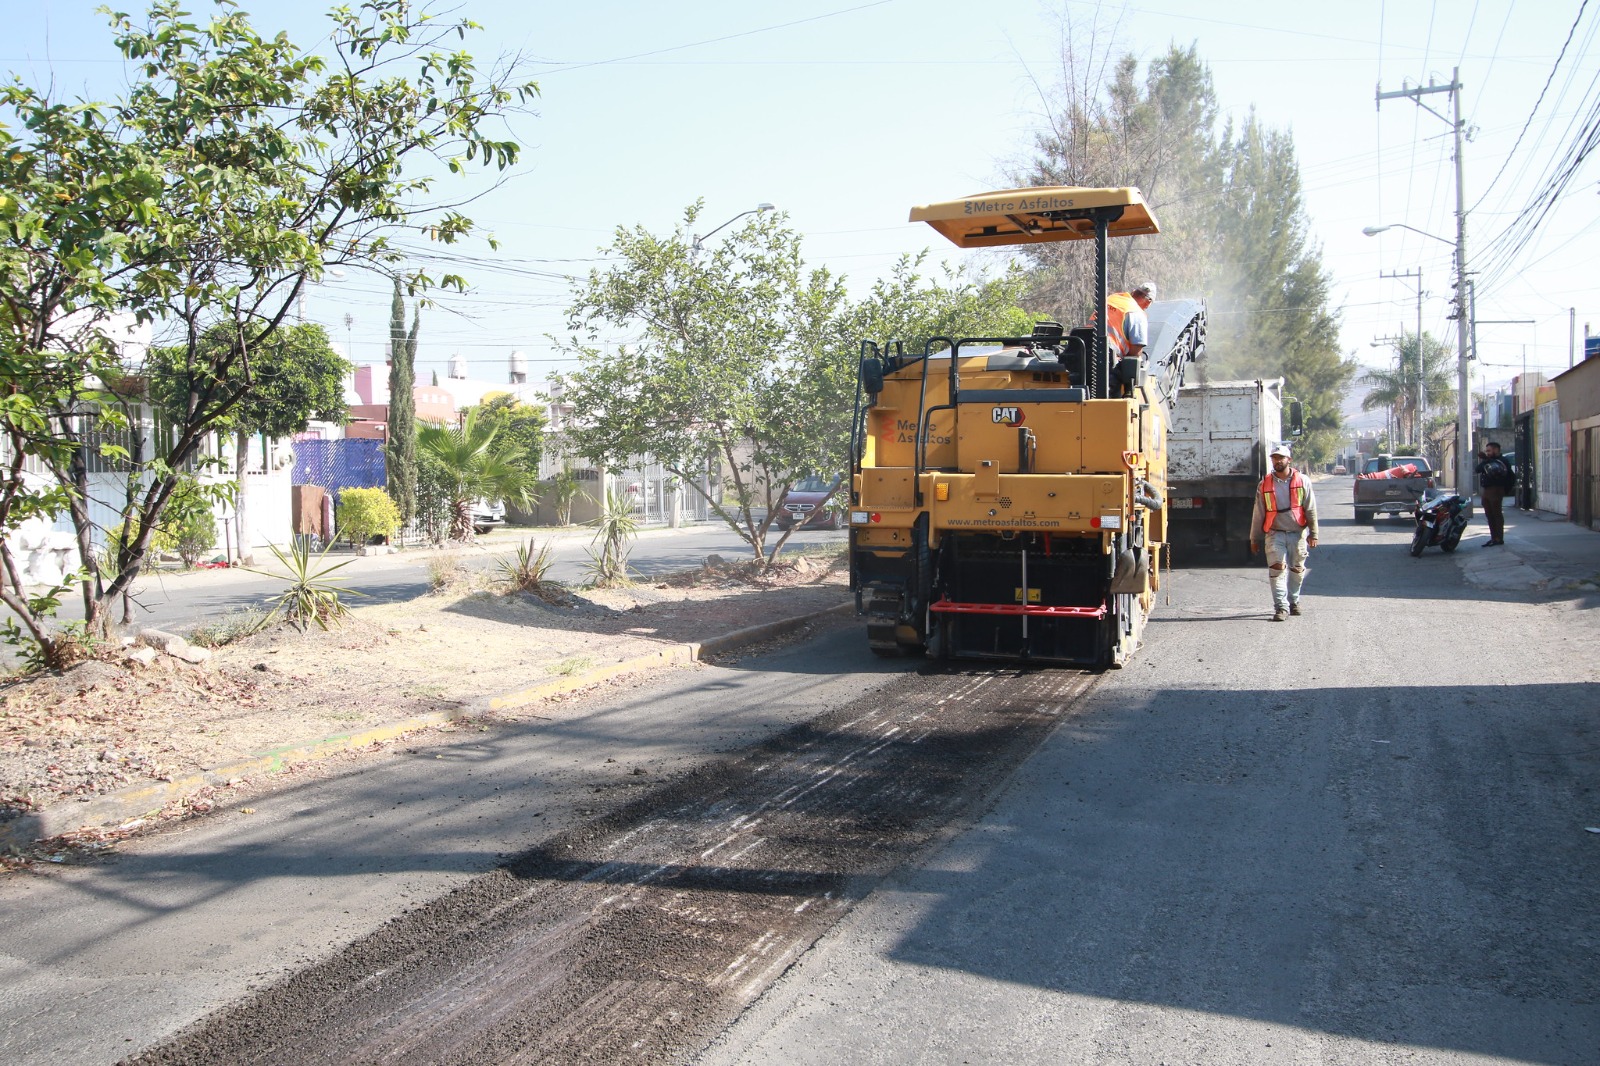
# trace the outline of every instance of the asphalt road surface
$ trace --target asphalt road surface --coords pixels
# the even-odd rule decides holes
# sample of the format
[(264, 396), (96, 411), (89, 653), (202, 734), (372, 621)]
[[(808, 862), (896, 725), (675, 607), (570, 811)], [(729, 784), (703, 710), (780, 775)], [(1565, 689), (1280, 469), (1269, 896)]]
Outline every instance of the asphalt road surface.
[(1600, 758), (1593, 599), (1478, 589), (1449, 555), (1408, 556), (1405, 524), (1353, 525), (1346, 481), (1321, 483), (1325, 523), (1301, 617), (1273, 624), (1264, 569), (1228, 566), (1171, 574), (1145, 648), (1127, 669), (1095, 677), (1068, 671), (934, 670), (871, 660), (854, 625), (599, 699), (556, 721), (399, 751), (345, 777), (306, 781), (256, 804), (132, 846), (106, 863), (0, 885), (0, 1060), (103, 1063), (143, 1051), (142, 1061), (886, 1063), (1596, 1063), (1600, 1030)]
[[(877, 889), (698, 1061), (704, 1066), (769, 1063), (1600, 1063), (1600, 858), (1600, 724), (1596, 717), (1596, 599), (1482, 592), (1464, 583), (1458, 561), (1437, 551), (1408, 557), (1409, 522), (1356, 526), (1350, 518), (1348, 480), (1322, 482), (1323, 547), (1313, 554), (1303, 616), (1272, 624), (1265, 573), (1255, 569), (1179, 572), (1137, 663), (1091, 691), (974, 824)], [(1483, 551), (1481, 521), (1459, 551)]]

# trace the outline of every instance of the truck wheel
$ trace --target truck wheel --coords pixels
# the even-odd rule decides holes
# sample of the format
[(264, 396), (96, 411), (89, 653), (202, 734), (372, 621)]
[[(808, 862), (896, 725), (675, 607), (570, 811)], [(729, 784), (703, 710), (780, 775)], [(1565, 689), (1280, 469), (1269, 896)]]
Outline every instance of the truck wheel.
[(1354, 512), (1354, 517), (1357, 524), (1370, 524), (1374, 521), (1375, 513), (1357, 508)]

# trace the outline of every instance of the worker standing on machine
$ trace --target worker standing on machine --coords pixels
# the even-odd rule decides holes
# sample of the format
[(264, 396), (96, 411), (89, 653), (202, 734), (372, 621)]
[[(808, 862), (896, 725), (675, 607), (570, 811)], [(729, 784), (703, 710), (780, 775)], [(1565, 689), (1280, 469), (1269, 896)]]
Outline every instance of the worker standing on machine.
[(1110, 294), (1107, 299), (1108, 309), (1106, 326), (1108, 340), (1120, 355), (1126, 357), (1138, 357), (1148, 343), (1149, 325), (1145, 311), (1156, 298), (1156, 284), (1147, 281), (1141, 283), (1130, 291)]

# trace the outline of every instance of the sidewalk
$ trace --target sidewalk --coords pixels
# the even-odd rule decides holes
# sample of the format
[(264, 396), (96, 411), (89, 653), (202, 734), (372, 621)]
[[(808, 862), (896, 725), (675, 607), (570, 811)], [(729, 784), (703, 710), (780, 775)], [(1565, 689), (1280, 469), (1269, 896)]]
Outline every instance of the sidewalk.
[(1473, 520), (1455, 555), (1467, 580), (1476, 587), (1507, 592), (1533, 590), (1556, 594), (1579, 594), (1589, 599), (1583, 606), (1595, 605), (1594, 595), (1600, 594), (1600, 533), (1578, 526), (1560, 515), (1506, 508), (1504, 547), (1484, 547), (1488, 534), (1481, 510), (1475, 505)]

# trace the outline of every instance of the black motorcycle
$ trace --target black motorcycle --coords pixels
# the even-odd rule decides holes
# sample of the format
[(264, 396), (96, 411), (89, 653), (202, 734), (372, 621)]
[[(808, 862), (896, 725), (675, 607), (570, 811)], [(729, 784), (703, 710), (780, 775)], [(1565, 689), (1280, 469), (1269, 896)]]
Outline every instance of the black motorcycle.
[(1427, 546), (1437, 545), (1447, 553), (1455, 550), (1470, 520), (1472, 507), (1467, 499), (1454, 492), (1442, 491), (1427, 493), (1419, 500), (1414, 510), (1416, 526), (1409, 553), (1414, 557), (1420, 557)]

